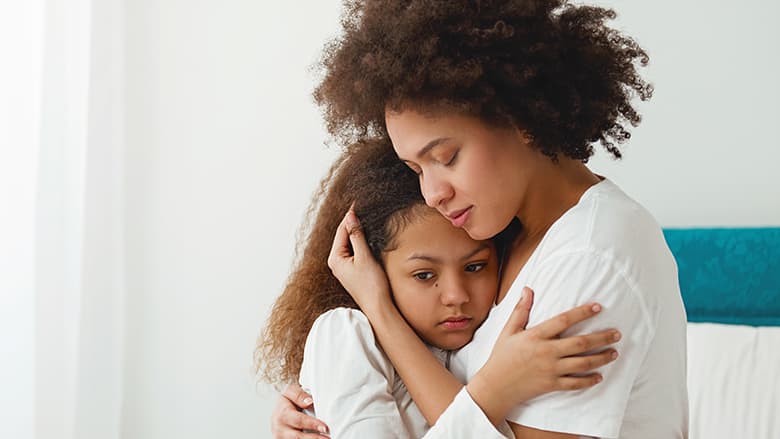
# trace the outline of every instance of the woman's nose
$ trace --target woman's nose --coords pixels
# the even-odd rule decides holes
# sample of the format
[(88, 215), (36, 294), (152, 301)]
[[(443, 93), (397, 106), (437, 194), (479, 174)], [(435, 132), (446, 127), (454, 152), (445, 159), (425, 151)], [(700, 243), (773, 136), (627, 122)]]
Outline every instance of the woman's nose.
[(427, 205), (433, 208), (437, 208), (442, 205), (443, 202), (451, 198), (453, 194), (452, 186), (446, 181), (432, 175), (422, 177), (420, 182), (422, 194), (425, 200)]

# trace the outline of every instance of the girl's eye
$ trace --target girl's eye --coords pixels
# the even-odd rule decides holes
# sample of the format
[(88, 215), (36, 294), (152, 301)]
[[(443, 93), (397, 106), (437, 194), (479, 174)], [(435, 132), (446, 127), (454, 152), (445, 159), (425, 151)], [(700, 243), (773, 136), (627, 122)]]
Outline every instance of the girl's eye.
[(435, 275), (431, 272), (419, 272), (412, 275), (417, 279), (421, 281), (426, 281), (432, 279)]
[(481, 270), (486, 266), (486, 265), (485, 261), (481, 263), (476, 263), (470, 264), (465, 267), (465, 271), (468, 272), (477, 272)]

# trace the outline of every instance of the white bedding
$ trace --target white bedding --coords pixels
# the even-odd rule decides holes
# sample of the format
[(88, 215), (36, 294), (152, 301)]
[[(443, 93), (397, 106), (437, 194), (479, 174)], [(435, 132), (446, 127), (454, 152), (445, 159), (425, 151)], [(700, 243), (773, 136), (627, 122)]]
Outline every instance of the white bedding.
[(690, 439), (780, 439), (780, 327), (757, 327), (703, 323), (688, 323), (688, 385), (690, 408)]

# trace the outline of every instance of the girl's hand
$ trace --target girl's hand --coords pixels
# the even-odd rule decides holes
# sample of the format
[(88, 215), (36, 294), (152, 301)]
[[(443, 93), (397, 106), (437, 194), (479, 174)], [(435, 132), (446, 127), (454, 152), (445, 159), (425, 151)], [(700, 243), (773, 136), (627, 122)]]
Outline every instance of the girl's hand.
[(312, 439), (326, 437), (316, 433), (304, 433), (304, 431), (317, 432), (325, 434), (329, 431), (325, 424), (318, 420), (301, 412), (300, 410), (314, 406), (311, 396), (302, 390), (300, 386), (296, 384), (290, 384), (280, 396), (271, 418), (271, 429), (273, 438), (278, 439), (307, 438)]
[(328, 265), (334, 275), (353, 298), (360, 308), (364, 311), (378, 307), (392, 306), (389, 284), (385, 272), (372, 255), (355, 212), (351, 208), (337, 229), (332, 248), (328, 258)]
[(574, 308), (529, 329), (525, 329), (533, 299), (533, 291), (526, 287), (523, 291), (523, 296), (516, 306), (500, 335), (487, 362), (468, 384), (467, 388), (472, 397), (494, 423), (502, 421), (512, 407), (540, 395), (554, 391), (577, 390), (594, 386), (602, 380), (600, 373), (587, 373), (617, 359), (617, 350), (607, 349), (595, 354), (583, 354), (602, 349), (618, 341), (621, 334), (616, 330), (607, 330), (590, 334), (559, 338), (560, 334), (579, 322), (595, 316), (602, 308), (597, 304), (588, 304)]

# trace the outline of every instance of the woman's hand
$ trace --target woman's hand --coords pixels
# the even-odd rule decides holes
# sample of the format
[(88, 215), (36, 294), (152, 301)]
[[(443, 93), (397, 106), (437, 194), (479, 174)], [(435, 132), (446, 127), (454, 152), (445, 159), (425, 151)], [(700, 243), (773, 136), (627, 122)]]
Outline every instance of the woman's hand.
[(617, 350), (608, 349), (594, 354), (582, 354), (602, 349), (620, 340), (620, 333), (615, 330), (607, 330), (585, 335), (559, 338), (560, 334), (579, 322), (595, 316), (602, 309), (597, 303), (579, 306), (541, 323), (533, 328), (525, 329), (533, 299), (533, 291), (526, 287), (521, 298), (499, 336), (488, 360), (481, 370), (473, 377), (467, 388), (472, 397), (494, 423), (502, 421), (512, 407), (540, 395), (554, 391), (575, 390), (591, 387), (603, 380), (599, 373), (586, 373), (611, 362), (617, 358)]
[(337, 230), (331, 251), (328, 258), (328, 265), (335, 276), (364, 312), (379, 307), (392, 306), (389, 284), (385, 272), (372, 255), (354, 210), (350, 208)]
[(321, 439), (323, 436), (317, 433), (304, 433), (304, 430), (313, 432), (318, 431), (323, 434), (328, 433), (328, 428), (325, 424), (318, 420), (299, 411), (313, 406), (313, 401), (310, 395), (303, 391), (299, 385), (290, 383), (280, 396), (271, 418), (271, 430), (274, 439)]

